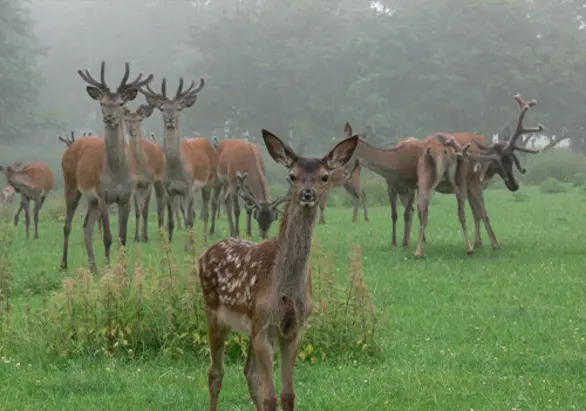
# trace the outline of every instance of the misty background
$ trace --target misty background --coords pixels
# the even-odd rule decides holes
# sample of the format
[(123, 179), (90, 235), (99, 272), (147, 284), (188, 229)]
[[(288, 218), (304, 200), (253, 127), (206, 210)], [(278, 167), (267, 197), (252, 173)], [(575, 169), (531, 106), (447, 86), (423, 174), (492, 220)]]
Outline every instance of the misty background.
[[(204, 78), (207, 83), (194, 107), (181, 113), (182, 136), (246, 137), (258, 142), (261, 128), (267, 128), (288, 141), (301, 153), (322, 153), (343, 136), (343, 126), (348, 120), (357, 132), (370, 127), (369, 142), (386, 147), (407, 136), (424, 137), (436, 131), (471, 131), (489, 136), (500, 132), (506, 126), (514, 126), (519, 110), (512, 96), (518, 92), (526, 99), (538, 99), (539, 105), (528, 115), (530, 123), (541, 122), (547, 127), (538, 145), (553, 145), (566, 139), (574, 153), (586, 154), (586, 83), (586, 48), (582, 1), (558, 0), (403, 0), (385, 1), (339, 0), (200, 0), (0, 0), (0, 160), (5, 163), (18, 159), (47, 162), (55, 172), (57, 186), (61, 186), (60, 160), (64, 147), (55, 136), (74, 130), (77, 136), (88, 130), (103, 135), (99, 104), (89, 98), (76, 69), (87, 67), (97, 77), (101, 60), (105, 60), (107, 81), (112, 87), (120, 81), (126, 60), (131, 63), (131, 74), (154, 72), (153, 88), (159, 91), (162, 77), (166, 77), (171, 92), (177, 87), (179, 75), (189, 81)], [(144, 123), (143, 132), (162, 135), (163, 127), (158, 110)], [(133, 109), (144, 102), (143, 95), (127, 105)]]

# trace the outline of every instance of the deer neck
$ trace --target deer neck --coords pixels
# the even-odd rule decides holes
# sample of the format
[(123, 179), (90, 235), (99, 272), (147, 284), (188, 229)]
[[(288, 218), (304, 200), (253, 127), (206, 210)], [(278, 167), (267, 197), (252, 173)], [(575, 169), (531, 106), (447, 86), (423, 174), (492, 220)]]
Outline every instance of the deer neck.
[(116, 173), (123, 171), (129, 171), (130, 169), (129, 163), (126, 151), (126, 144), (122, 122), (121, 120), (117, 125), (113, 127), (108, 125), (105, 126), (105, 142), (106, 162), (109, 170)]
[(398, 168), (398, 162), (400, 158), (400, 149), (382, 149), (371, 146), (361, 141), (360, 141), (354, 154), (355, 158), (359, 159), (361, 165), (380, 175), (386, 179), (389, 179), (391, 175), (395, 173)]
[(275, 257), (274, 272), (276, 283), (277, 298), (287, 297), (291, 299), (304, 301), (308, 292), (308, 267), (312, 246), (312, 241), (316, 223), (318, 207), (302, 207), (293, 200), (286, 203), (277, 239), (277, 249)]
[(140, 177), (148, 179), (150, 174), (150, 172), (144, 150), (144, 145), (142, 131), (141, 133), (140, 129), (136, 135), (129, 134), (129, 138), (130, 146), (136, 165), (136, 171), (137, 177)]
[(163, 148), (165, 155), (167, 164), (172, 167), (176, 167), (178, 165), (182, 165), (181, 147), (180, 145), (181, 141), (179, 131), (179, 119), (177, 118), (175, 122), (175, 127), (165, 127), (164, 137)]

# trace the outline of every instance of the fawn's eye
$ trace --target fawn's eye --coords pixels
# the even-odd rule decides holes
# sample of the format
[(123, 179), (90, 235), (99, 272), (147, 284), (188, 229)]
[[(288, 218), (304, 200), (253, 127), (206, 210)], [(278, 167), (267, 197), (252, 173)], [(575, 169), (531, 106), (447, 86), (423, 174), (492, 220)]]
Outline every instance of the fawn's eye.
[(297, 177), (292, 173), (290, 173), (289, 175), (289, 179), (292, 183), (293, 182), (297, 180)]
[(322, 176), (321, 174), (321, 178), (320, 176), (321, 181), (325, 183), (329, 181), (329, 174), (323, 174)]

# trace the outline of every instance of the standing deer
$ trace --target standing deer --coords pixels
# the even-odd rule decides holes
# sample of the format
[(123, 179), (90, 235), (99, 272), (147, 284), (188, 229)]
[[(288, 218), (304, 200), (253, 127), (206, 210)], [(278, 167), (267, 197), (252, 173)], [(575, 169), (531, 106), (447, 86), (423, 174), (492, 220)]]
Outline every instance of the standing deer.
[(210, 411), (216, 411), (224, 373), (224, 346), (227, 335), (233, 329), (250, 335), (250, 343), (244, 372), (247, 380), (249, 393), (258, 411), (277, 411), (278, 403), (275, 387), (273, 367), (275, 343), (279, 342), (282, 380), (281, 405), (284, 411), (293, 411), (295, 402), (293, 373), (300, 342), (300, 332), (312, 309), (310, 268), (309, 261), (317, 218), (319, 201), (332, 187), (330, 176), (333, 171), (345, 166), (351, 159), (358, 142), (358, 135), (339, 142), (324, 158), (308, 158), (297, 155), (292, 148), (270, 132), (263, 129), (262, 133), (265, 144), (271, 157), (289, 170), (290, 189), (289, 200), (285, 206), (277, 238), (256, 243), (230, 237), (208, 248), (199, 259), (199, 273), (206, 309), (211, 360), (209, 375)]
[[(179, 127), (179, 112), (194, 105), (198, 94), (204, 86), (204, 80), (200, 78), (200, 84), (196, 87), (193, 81), (187, 89), (183, 90), (183, 77), (179, 81), (179, 86), (174, 97), (167, 97), (166, 92), (166, 79), (162, 78), (161, 93), (156, 93), (148, 86), (140, 90), (146, 97), (148, 103), (156, 107), (162, 114), (165, 126), (164, 145), (166, 164), (163, 182), (167, 195), (168, 223), (169, 240), (171, 241), (174, 227), (174, 203), (176, 196), (184, 196), (186, 203), (186, 217), (185, 224), (188, 229), (193, 227), (195, 214), (194, 210), (195, 194), (198, 190), (202, 190), (204, 225), (204, 241), (207, 241), (208, 219), (208, 210), (211, 193), (216, 180), (217, 153), (207, 138), (201, 137), (184, 140), (180, 140)], [(214, 225), (215, 213), (212, 213), (212, 225)], [(189, 236), (188, 242), (192, 241)]]
[[(419, 194), (418, 205), (421, 216), (421, 224), (418, 244), (415, 255), (416, 259), (422, 257), (422, 240), (428, 220), (428, 207), (434, 190), (448, 194), (456, 193), (458, 205), (458, 214), (465, 240), (468, 255), (472, 255), (475, 248), (482, 246), (480, 231), (480, 219), (484, 222), (485, 227), (494, 249), (500, 248), (488, 217), (483, 195), (483, 191), (494, 176), (499, 175), (504, 181), (507, 188), (514, 193), (520, 188), (513, 172), (513, 163), (521, 173), (526, 173), (514, 151), (538, 154), (538, 150), (519, 147), (515, 144), (522, 134), (537, 133), (543, 130), (541, 123), (536, 127), (526, 128), (523, 124), (524, 118), (529, 109), (537, 104), (537, 100), (524, 101), (518, 93), (514, 97), (520, 108), (516, 130), (508, 141), (489, 144), (485, 138), (472, 133), (454, 133), (447, 137), (439, 133), (427, 140), (428, 144), (418, 161), (418, 190)], [(475, 223), (475, 243), (473, 248), (468, 239), (464, 207), (466, 199), (470, 203)], [(448, 175), (443, 171), (449, 171)]]
[(130, 145), (136, 165), (136, 187), (134, 193), (135, 215), (136, 219), (135, 236), (135, 241), (139, 242), (141, 238), (139, 234), (141, 215), (143, 220), (142, 233), (142, 242), (148, 242), (148, 224), (149, 204), (153, 188), (154, 188), (157, 205), (158, 228), (163, 227), (164, 217), (165, 194), (162, 181), (165, 167), (165, 157), (163, 151), (156, 143), (144, 138), (141, 128), (142, 121), (153, 113), (154, 107), (150, 105), (140, 105), (138, 109), (134, 112), (124, 106), (124, 122), (129, 135)]
[[(176, 218), (176, 224), (178, 229), (182, 229), (181, 217), (183, 217), (183, 221), (185, 221), (185, 211), (184, 198), (178, 195), (173, 202), (174, 214)], [(150, 139), (156, 144), (160, 147), (155, 133), (151, 132), (150, 135)]]
[(3, 213), (14, 203), (16, 195), (16, 192), (14, 188), (10, 185), (6, 185), (2, 191), (2, 205)]
[[(277, 218), (277, 207), (282, 199), (271, 201), (267, 182), (265, 165), (259, 148), (254, 144), (241, 139), (223, 139), (218, 146), (218, 165), (217, 172), (219, 185), (214, 192), (215, 199), (214, 204), (218, 204), (218, 198), (222, 190), (224, 194), (224, 199), (231, 237), (239, 237), (240, 233), (239, 222), (240, 213), (239, 194), (244, 198), (247, 213), (246, 234), (251, 237), (251, 220), (253, 216), (258, 224), (261, 238), (266, 238), (271, 225)], [(215, 225), (211, 226), (210, 234), (215, 232)], [(212, 207), (212, 213), (216, 213), (216, 209)], [(238, 190), (241, 185), (243, 190)]]
[[(396, 224), (398, 219), (397, 204), (397, 195), (405, 208), (404, 215), (404, 226), (403, 247), (407, 247), (409, 243), (413, 211), (413, 206), (417, 184), (417, 162), (425, 143), (412, 137), (404, 140), (391, 149), (383, 149), (372, 146), (361, 138), (355, 152), (355, 156), (363, 167), (367, 168), (384, 178), (387, 184), (387, 188), (392, 214), (392, 247), (396, 247)], [(345, 136), (352, 135), (352, 127), (346, 122), (345, 131)]]
[(76, 139), (62, 156), (62, 167), (65, 186), (66, 217), (64, 227), (64, 241), (61, 268), (68, 269), (68, 242), (73, 218), (82, 194), (88, 199), (88, 210), (84, 225), (84, 238), (91, 272), (97, 272), (92, 239), (93, 228), (100, 215), (103, 223), (103, 236), (106, 263), (109, 264), (112, 239), (109, 216), (109, 205), (114, 203), (118, 205), (119, 238), (122, 245), (126, 246), (127, 228), (132, 196), (136, 182), (134, 160), (130, 149), (125, 140), (123, 124), (123, 110), (124, 104), (135, 99), (138, 93), (138, 89), (152, 81), (154, 75), (150, 74), (144, 79), (141, 72), (133, 82), (127, 83), (130, 73), (129, 62), (125, 63), (125, 72), (117, 90), (111, 91), (105, 80), (105, 62), (101, 61), (100, 81), (95, 80), (87, 68), (76, 72), (89, 85), (85, 88), (89, 96), (100, 103), (105, 131), (104, 138), (92, 137), (84, 137)]
[(7, 166), (0, 164), (0, 171), (4, 173), (8, 181), (8, 184), (13, 188), (15, 192), (20, 193), (21, 197), (20, 206), (14, 217), (14, 226), (18, 225), (19, 217), (20, 212), (24, 210), (25, 215), (26, 235), (27, 241), (30, 237), (30, 200), (34, 201), (34, 208), (33, 212), (34, 224), (34, 238), (39, 239), (38, 231), (39, 215), (40, 210), (44, 203), (47, 196), (52, 189), (54, 184), (54, 175), (48, 166), (41, 162), (32, 162), (25, 166), (19, 161)]

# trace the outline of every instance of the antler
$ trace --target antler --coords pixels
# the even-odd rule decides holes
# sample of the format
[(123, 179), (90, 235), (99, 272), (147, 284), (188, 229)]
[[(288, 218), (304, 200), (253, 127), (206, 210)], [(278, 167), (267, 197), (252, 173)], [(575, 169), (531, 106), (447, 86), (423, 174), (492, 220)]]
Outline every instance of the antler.
[(66, 135), (65, 133), (66, 137), (60, 136), (58, 136), (58, 140), (62, 142), (68, 147), (70, 147), (75, 141), (74, 131), (71, 131), (71, 133), (70, 137), (67, 136), (67, 132)]
[(236, 171), (236, 176), (238, 188), (239, 188), (238, 193), (245, 201), (253, 204), (253, 207), (260, 209), (260, 204), (248, 189), (245, 183), (245, 181), (248, 176), (248, 172), (241, 173)]
[[(117, 93), (125, 89), (139, 88), (144, 86), (151, 82), (153, 78), (153, 74), (149, 73), (146, 78), (142, 79), (143, 73), (139, 73), (135, 80), (130, 83), (127, 83), (130, 73), (130, 67), (129, 62), (125, 62), (125, 71), (121, 82), (117, 89)], [(84, 81), (93, 86), (105, 91), (110, 89), (109, 88), (105, 80), (105, 61), (101, 61), (100, 76), (100, 82), (94, 79), (87, 68), (83, 69), (78, 69), (77, 72)]]
[(154, 132), (151, 132), (150, 135), (151, 140), (154, 142), (158, 142), (156, 136)]
[[(181, 76), (179, 80), (179, 85), (174, 99), (179, 100), (184, 98), (190, 95), (194, 95), (198, 93), (204, 87), (205, 83), (204, 79), (200, 77), (200, 83), (196, 88), (193, 80), (190, 85), (187, 89), (183, 91), (184, 80)], [(146, 85), (146, 89), (140, 88), (139, 91), (146, 96), (153, 98), (162, 99), (167, 99), (166, 88), (166, 78), (163, 78), (161, 85), (161, 93), (156, 92), (148, 85)]]
[(515, 144), (519, 137), (524, 134), (531, 133), (537, 133), (543, 131), (544, 127), (541, 123), (536, 127), (532, 127), (528, 128), (523, 125), (523, 121), (525, 116), (529, 109), (537, 104), (537, 100), (533, 99), (534, 100), (527, 101), (523, 100), (520, 94), (518, 93), (513, 97), (519, 105), (521, 112), (519, 116), (517, 125), (516, 129), (514, 133), (509, 140), (504, 148), (505, 151), (511, 152), (515, 150), (528, 153), (537, 153), (540, 151), (531, 149), (518, 147)]

